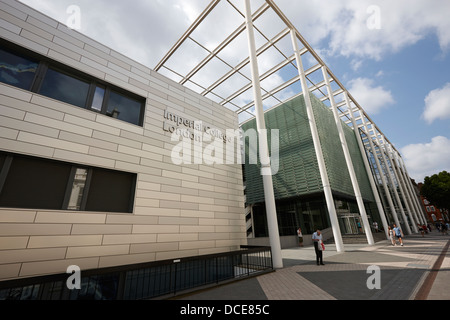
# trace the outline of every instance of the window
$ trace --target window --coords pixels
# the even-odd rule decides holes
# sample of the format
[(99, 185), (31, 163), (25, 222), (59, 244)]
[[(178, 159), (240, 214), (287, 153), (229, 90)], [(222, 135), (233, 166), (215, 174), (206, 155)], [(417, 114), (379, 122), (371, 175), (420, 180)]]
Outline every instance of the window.
[(70, 191), (70, 196), (69, 201), (67, 205), (67, 209), (72, 210), (81, 210), (87, 178), (88, 170), (83, 168), (75, 168), (75, 170), (73, 182), (68, 187)]
[(130, 212), (133, 210), (131, 209), (129, 199), (134, 196), (133, 189), (134, 191), (135, 178), (131, 174), (108, 170), (97, 169), (92, 171), (91, 179), (89, 187), (89, 195), (87, 196), (86, 207), (86, 211), (96, 211), (119, 212)]
[(65, 190), (71, 169), (70, 166), (56, 162), (22, 157), (14, 157), (10, 163), (9, 168), (4, 167), (4, 170), (8, 170), (0, 195), (0, 205), (4, 207), (35, 209), (61, 209), (64, 200)]
[(0, 82), (15, 86), (27, 90), (82, 108), (94, 111), (136, 125), (142, 126), (143, 122), (145, 99), (127, 91), (115, 87), (76, 70), (32, 53), (24, 54), (18, 53), (26, 50), (0, 39)]
[(111, 91), (109, 96), (107, 112), (106, 114), (112, 117), (131, 123), (138, 125), (141, 117), (141, 103), (138, 101), (116, 92)]
[(90, 84), (87, 82), (59, 71), (49, 68), (45, 74), (39, 93), (48, 97), (64, 102), (80, 107), (85, 107), (88, 95)]
[(26, 90), (30, 90), (39, 64), (37, 61), (23, 57), (23, 56), (15, 54), (0, 48), (0, 81)]
[(94, 94), (92, 103), (91, 105), (91, 109), (97, 111), (97, 112), (101, 112), (105, 95), (105, 88), (100, 86), (96, 86)]
[(91, 167), (83, 167), (68, 163), (31, 157), (0, 153), (0, 207), (34, 209), (89, 211), (112, 212), (124, 212), (132, 213), (136, 180), (136, 174), (122, 172)]

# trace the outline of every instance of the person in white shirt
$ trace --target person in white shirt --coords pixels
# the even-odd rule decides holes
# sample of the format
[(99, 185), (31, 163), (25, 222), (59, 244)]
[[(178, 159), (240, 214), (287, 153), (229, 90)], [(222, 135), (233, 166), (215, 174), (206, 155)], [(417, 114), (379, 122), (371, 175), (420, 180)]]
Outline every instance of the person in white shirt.
[(318, 229), (314, 234), (313, 232), (312, 238), (315, 250), (316, 255), (316, 259), (317, 265), (324, 265), (323, 261), (322, 236), (321, 231)]
[(302, 247), (303, 247), (303, 237), (302, 232), (300, 226), (297, 231), (298, 238), (299, 242), (299, 246)]

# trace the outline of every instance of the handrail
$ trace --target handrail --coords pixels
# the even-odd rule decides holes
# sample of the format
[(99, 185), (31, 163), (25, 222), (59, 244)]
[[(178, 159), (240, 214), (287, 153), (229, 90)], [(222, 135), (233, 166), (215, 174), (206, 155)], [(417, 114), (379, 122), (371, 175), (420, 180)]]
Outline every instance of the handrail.
[(72, 274), (65, 273), (31, 278), (0, 281), (0, 299), (57, 300), (97, 299), (110, 300), (129, 300), (152, 299), (164, 296), (172, 296), (207, 285), (212, 285), (244, 278), (267, 272), (273, 271), (270, 247), (242, 245), (240, 250), (206, 255), (128, 265), (81, 271), (81, 290), (69, 289), (65, 283)]

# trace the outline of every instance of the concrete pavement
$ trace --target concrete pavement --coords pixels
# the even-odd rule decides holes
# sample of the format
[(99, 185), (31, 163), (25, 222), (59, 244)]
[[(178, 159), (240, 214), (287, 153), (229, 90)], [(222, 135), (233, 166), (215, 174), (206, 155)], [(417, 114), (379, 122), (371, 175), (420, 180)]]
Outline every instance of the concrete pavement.
[(324, 252), (324, 266), (316, 266), (314, 248), (310, 246), (282, 250), (284, 267), (273, 272), (174, 298), (178, 300), (450, 300), (450, 252), (448, 248), (450, 237), (434, 231), (422, 237), (419, 233), (404, 237), (404, 246), (392, 246), (386, 239), (371, 246), (364, 244), (345, 244), (345, 252), (337, 252), (335, 245), (329, 244)]

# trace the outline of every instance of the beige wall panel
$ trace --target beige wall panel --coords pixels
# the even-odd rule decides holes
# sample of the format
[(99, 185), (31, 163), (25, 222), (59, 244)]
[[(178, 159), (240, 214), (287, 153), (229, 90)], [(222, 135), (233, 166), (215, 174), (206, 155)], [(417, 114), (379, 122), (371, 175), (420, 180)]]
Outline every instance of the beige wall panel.
[(38, 223), (76, 223), (74, 224), (93, 223), (104, 224), (106, 219), (106, 214), (102, 213), (89, 213), (73, 212), (65, 211), (67, 212), (45, 211), (38, 211), (36, 217), (35, 222)]
[(215, 241), (182, 241), (184, 242), (180, 242), (179, 247), (180, 250), (186, 250), (199, 249), (203, 249), (215, 247)]
[(174, 242), (193, 241), (197, 241), (198, 239), (198, 234), (194, 233), (186, 234), (188, 233), (180, 234), (167, 234), (159, 233), (157, 236), (157, 241), (160, 242)]
[(230, 239), (230, 235), (227, 233), (221, 233), (211, 232), (209, 233), (200, 233), (199, 236), (199, 240), (203, 241), (208, 240), (226, 240)]
[(53, 158), (58, 159), (69, 162), (73, 162), (86, 165), (103, 167), (110, 168), (114, 168), (116, 161), (112, 159), (105, 158), (83, 154), (78, 153), (70, 151), (57, 149), (54, 152)]
[(70, 233), (74, 235), (87, 234), (127, 234), (131, 233), (132, 225), (114, 225), (94, 224), (96, 225), (88, 224), (74, 224)]
[(93, 258), (73, 259), (55, 260), (36, 262), (23, 263), (20, 273), (20, 276), (24, 277), (42, 275), (51, 274), (66, 273), (68, 267), (72, 265), (80, 266), (81, 272), (84, 270), (94, 269), (98, 267), (98, 257)]
[(19, 133), (19, 131), (3, 127), (0, 127), (0, 137), (3, 138), (11, 140), (16, 140)]
[(179, 243), (177, 242), (171, 242), (167, 243), (141, 243), (131, 244), (130, 248), (130, 252), (131, 254), (138, 253), (145, 253), (158, 252), (171, 251), (175, 251), (179, 250)]
[(156, 260), (169, 260), (182, 258), (187, 257), (195, 256), (199, 255), (199, 251), (197, 250), (184, 250), (180, 251), (176, 251), (158, 252), (156, 254)]
[(180, 216), (180, 209), (167, 208), (163, 208), (143, 207), (135, 207), (134, 214), (138, 215), (157, 216)]
[(180, 212), (181, 216), (189, 217), (206, 218), (214, 218), (214, 212), (201, 211), (195, 210), (188, 210), (182, 209)]
[(142, 225), (149, 224), (157, 224), (158, 222), (158, 217), (148, 216), (142, 216), (131, 214), (108, 214), (106, 219), (106, 223), (109, 224), (138, 224)]
[(208, 226), (190, 225), (192, 226), (186, 225), (181, 225), (180, 228), (180, 233), (207, 233), (214, 232), (214, 226)]
[(76, 247), (71, 247), (67, 248), (67, 253), (66, 257), (67, 259), (92, 257), (114, 255), (123, 255), (129, 253), (129, 244), (123, 244), (119, 245), (117, 244), (115, 245), (88, 246)]
[(99, 258), (99, 268), (113, 267), (116, 266), (127, 265), (141, 263), (152, 262), (156, 260), (156, 253), (155, 252), (151, 253), (133, 254), (124, 255), (108, 256), (104, 256)]
[(66, 252), (66, 248), (45, 248), (43, 249), (34, 249), (12, 250), (5, 250), (0, 252), (0, 260), (2, 264), (15, 263), (19, 262), (40, 261), (55, 260), (60, 259), (64, 259)]
[(36, 215), (36, 211), (15, 210), (13, 209), (7, 210), (9, 209), (1, 209), (0, 212), (0, 223), (4, 223), (15, 222), (19, 223), (28, 222), (34, 222), (35, 217)]
[(20, 269), (21, 267), (21, 263), (17, 263), (13, 264), (8, 264), (0, 265), (0, 280), (6, 280), (16, 278), (19, 276)]
[(26, 248), (28, 243), (29, 237), (25, 236), (21, 236), (23, 237), (0, 237), (0, 250), (23, 249)]
[(146, 234), (170, 233), (171, 233), (175, 234), (179, 232), (180, 228), (179, 226), (175, 225), (159, 225), (153, 224), (155, 225), (133, 225), (133, 229), (132, 233), (135, 234), (145, 233)]
[[(103, 238), (103, 245), (108, 245), (129, 244), (153, 243), (156, 242), (156, 234), (126, 234), (124, 235), (104, 235)], [(130, 246), (130, 253), (134, 253), (132, 249), (134, 245)]]
[(19, 223), (8, 223), (4, 224), (0, 224), (0, 235), (5, 236), (21, 236), (44, 235), (66, 235), (70, 234), (72, 225), (68, 224), (41, 224)]
[(103, 236), (101, 235), (70, 235), (68, 236), (31, 236), (28, 243), (28, 248), (42, 248), (59, 247), (82, 246), (88, 246), (101, 245)]

